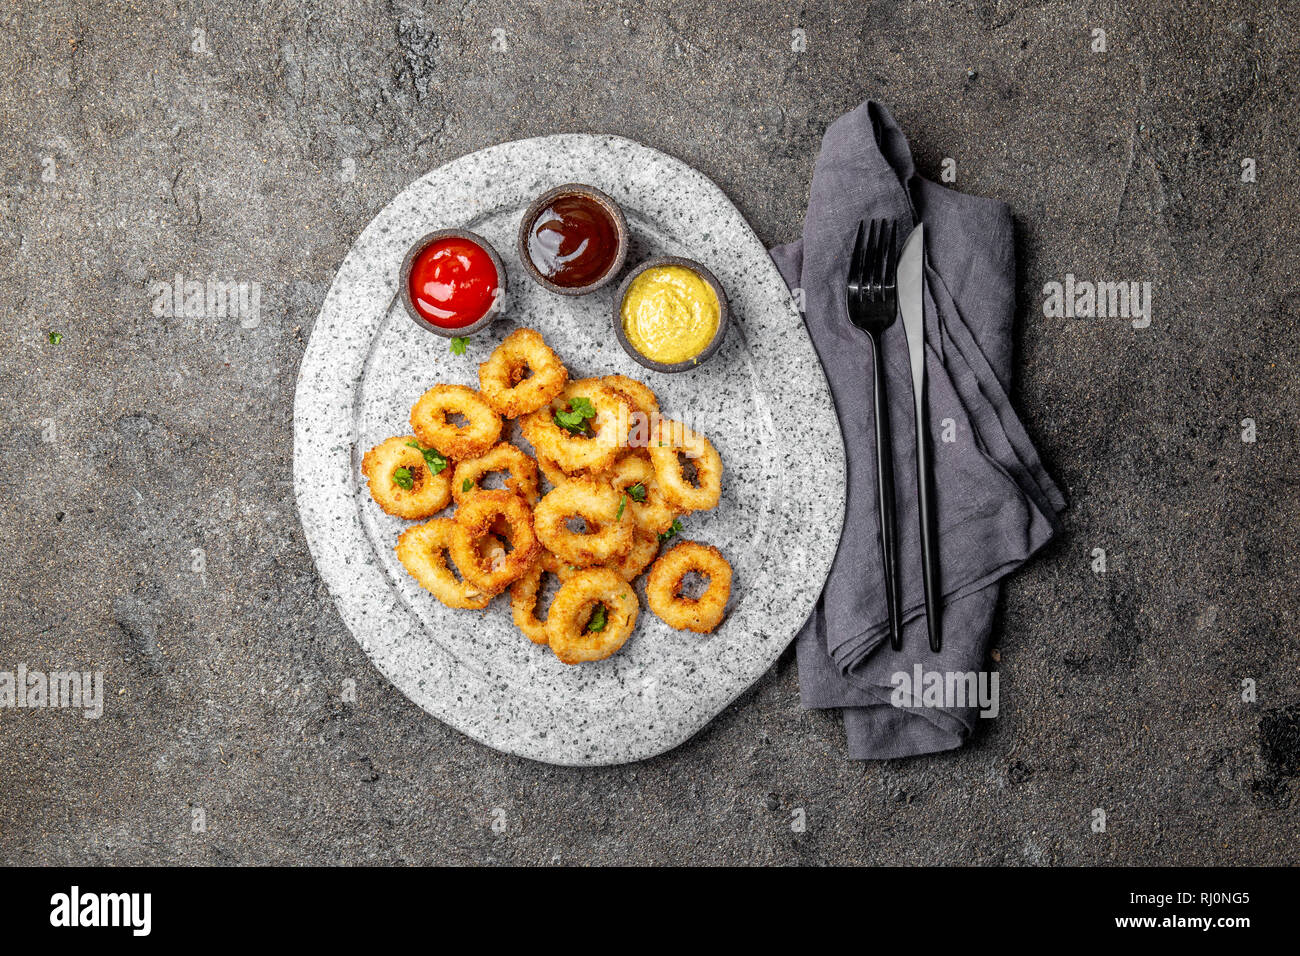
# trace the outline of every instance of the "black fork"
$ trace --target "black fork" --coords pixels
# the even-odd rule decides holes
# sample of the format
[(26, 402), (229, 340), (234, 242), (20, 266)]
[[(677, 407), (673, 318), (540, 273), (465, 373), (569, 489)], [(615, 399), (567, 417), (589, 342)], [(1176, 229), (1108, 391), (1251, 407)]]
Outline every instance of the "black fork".
[(878, 474), (880, 537), (891, 645), (895, 651), (901, 649), (902, 637), (899, 607), (892, 446), (882, 347), (882, 334), (894, 323), (897, 314), (896, 259), (895, 251), (896, 225), (894, 220), (872, 219), (865, 247), (864, 242), (865, 223), (859, 222), (846, 285), (846, 303), (849, 316), (854, 325), (868, 335), (872, 343), (874, 380), (874, 410)]

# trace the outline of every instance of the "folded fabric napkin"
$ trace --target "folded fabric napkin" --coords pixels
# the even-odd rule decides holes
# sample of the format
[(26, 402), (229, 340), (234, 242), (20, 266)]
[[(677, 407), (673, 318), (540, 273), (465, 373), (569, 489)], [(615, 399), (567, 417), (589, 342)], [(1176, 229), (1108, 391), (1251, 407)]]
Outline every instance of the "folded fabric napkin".
[[(1054, 535), (1065, 500), (1044, 469), (1009, 399), (1016, 283), (1012, 218), (1005, 203), (957, 193), (916, 175), (908, 142), (886, 108), (870, 100), (829, 126), (815, 167), (802, 239), (770, 252), (789, 286), (804, 290), (806, 325), (823, 364), (840, 419), (847, 455), (847, 502), (844, 528), (823, 594), (796, 641), (802, 703), (808, 708), (842, 708), (851, 759), (896, 758), (960, 747), (979, 718), (976, 706), (895, 706), (896, 674), (980, 672), (985, 667), (1000, 582)], [(893, 443), (903, 638), (902, 652), (890, 649), (879, 540), (870, 340), (849, 321), (843, 294), (858, 221), (882, 217), (898, 220), (900, 246), (917, 221), (926, 224), (925, 309), (929, 409), (943, 600), (943, 648), (937, 655), (929, 650), (924, 614), (911, 377), (903, 323), (897, 320), (883, 337)], [(908, 703), (921, 703), (919, 687)]]

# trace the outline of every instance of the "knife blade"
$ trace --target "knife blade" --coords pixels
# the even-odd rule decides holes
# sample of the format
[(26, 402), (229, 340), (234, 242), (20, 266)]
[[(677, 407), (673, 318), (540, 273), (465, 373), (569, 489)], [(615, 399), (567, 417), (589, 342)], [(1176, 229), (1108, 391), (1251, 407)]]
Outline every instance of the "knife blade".
[(911, 362), (912, 376), (918, 416), (922, 408), (922, 400), (917, 384), (925, 381), (922, 273), (924, 250), (924, 224), (917, 224), (906, 241), (900, 256), (897, 272), (898, 305), (905, 331)]
[(942, 645), (941, 608), (937, 537), (937, 513), (934, 501), (934, 482), (930, 456), (929, 427), (926, 393), (925, 339), (923, 287), (925, 229), (923, 224), (918, 223), (904, 244), (897, 269), (898, 308), (903, 323), (909, 352), (915, 407), (917, 479), (923, 579), (929, 644), (933, 652), (938, 652)]

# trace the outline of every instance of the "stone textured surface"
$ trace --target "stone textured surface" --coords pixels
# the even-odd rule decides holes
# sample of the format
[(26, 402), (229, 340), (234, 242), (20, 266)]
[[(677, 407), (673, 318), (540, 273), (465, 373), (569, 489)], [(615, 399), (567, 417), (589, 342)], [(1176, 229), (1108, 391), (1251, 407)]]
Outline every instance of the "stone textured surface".
[[(809, 616), (830, 566), (844, 515), (844, 456), (838, 421), (821, 366), (783, 280), (762, 244), (720, 189), (682, 162), (621, 137), (563, 134), (514, 141), (475, 152), (436, 169), (409, 186), (373, 219), (346, 257), (317, 320), (301, 364), (294, 404), (296, 498), (311, 551), (345, 621), (378, 669), (421, 707), (473, 737), (509, 753), (565, 765), (609, 765), (654, 756), (684, 741), (766, 672)], [(359, 457), (384, 439), (408, 433), (410, 407), (435, 382), (478, 387), (477, 364), (520, 325), (541, 331), (575, 378), (613, 374), (634, 376), (654, 389), (663, 415), (707, 436), (727, 464), (719, 506), (684, 517), (682, 537), (713, 544), (729, 556), (734, 572), (726, 623), (710, 636), (674, 631), (647, 610), (643, 578), (635, 584), (642, 611), (630, 640), (612, 659), (569, 668), (515, 629), (506, 595), (480, 614), (448, 609), (421, 588), (395, 557), (393, 545), (408, 523), (387, 515), (372, 501), (359, 476)], [(632, 263), (671, 253), (713, 265), (728, 294), (734, 320), (719, 354), (689, 373), (667, 374), (643, 370), (617, 343), (610, 329), (619, 297), (616, 283), (580, 297), (555, 295), (528, 278), (513, 240), (534, 197), (569, 181), (595, 185), (626, 210)], [(500, 252), (508, 278), (501, 319), (472, 336), (462, 357), (412, 322), (399, 301), (397, 263), (432, 227), (469, 227)], [(841, 494), (790, 494), (822, 480)], [(504, 437), (519, 438), (512, 422)]]
[[(867, 3), (523, 4), (484, 1), (446, 4), (5, 6), (0, 13), (0, 341), (4, 453), (0, 458), (0, 666), (103, 666), (109, 674), (104, 718), (0, 710), (0, 860), (84, 862), (1300, 862), (1295, 775), (1300, 772), (1295, 493), (1300, 467), (1295, 159), (1300, 31), (1295, 6), (1281, 2), (1192, 4)], [(1016, 211), (1023, 271), (1018, 405), (1072, 503), (1065, 536), (1009, 584), (998, 626), (1002, 713), (965, 751), (902, 763), (849, 764), (836, 717), (800, 711), (790, 654), (688, 745), (645, 763), (610, 769), (559, 769), (497, 754), (423, 714), (368, 664), (317, 579), (291, 500), (291, 402), (298, 361), (331, 277), (361, 229), (408, 182), (451, 158), (500, 141), (566, 130), (620, 133), (683, 158), (718, 182), (769, 244), (796, 236), (819, 136), (830, 119), (871, 95), (891, 106), (931, 176), (953, 157), (961, 190), (1008, 200)], [(1043, 319), (1041, 288), (1066, 274), (1156, 282), (1155, 321), (1140, 333), (1117, 321)], [(153, 315), (149, 284), (177, 275), (262, 282), (261, 323)], [(1257, 681), (1258, 703), (1240, 703), (1240, 681)], [(1242, 158), (1257, 160), (1258, 182), (1241, 182)], [(1089, 831), (1092, 809), (1107, 810), (1106, 833)], [(1107, 30), (1108, 53), (1089, 51), (1095, 28)], [(1109, 554), (1104, 576), (1088, 568), (1096, 547)], [(1255, 444), (1238, 437), (1245, 417), (1259, 424)], [(356, 680), (357, 704), (339, 701), (343, 681)], [(207, 832), (192, 833), (193, 809), (205, 809)], [(794, 28), (806, 30), (807, 50), (790, 50)]]

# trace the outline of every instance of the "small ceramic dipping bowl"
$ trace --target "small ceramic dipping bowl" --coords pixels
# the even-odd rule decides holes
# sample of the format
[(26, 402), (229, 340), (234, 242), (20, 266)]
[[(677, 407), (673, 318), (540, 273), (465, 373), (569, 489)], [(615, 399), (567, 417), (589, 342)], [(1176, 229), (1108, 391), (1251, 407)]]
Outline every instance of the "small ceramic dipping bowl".
[[(621, 209), (612, 198), (600, 190), (584, 184), (568, 183), (544, 192), (526, 210), (521, 221), (517, 242), (518, 254), (528, 274), (543, 287), (560, 295), (571, 296), (584, 295), (606, 286), (616, 278), (626, 261), (628, 245), (628, 227)], [(562, 241), (566, 247), (576, 248), (586, 239), (588, 252), (561, 256), (556, 244)], [(545, 240), (534, 235), (534, 228), (544, 214), (548, 223)]]
[[(698, 261), (674, 256), (661, 256), (644, 261), (626, 276), (620, 285), (613, 303), (613, 327), (619, 343), (628, 354), (641, 365), (652, 370), (667, 373), (681, 372), (697, 367), (715, 354), (724, 340), (729, 322), (729, 307), (723, 288), (713, 273)], [(622, 308), (627, 293), (637, 278), (650, 269), (671, 266), (679, 267), (695, 273), (710, 287), (717, 298), (719, 309), (718, 327), (712, 338), (696, 355), (677, 363), (665, 363), (653, 360), (639, 351), (629, 340), (623, 327)]]
[[(407, 314), (418, 325), (428, 331), (447, 338), (464, 337), (471, 335), (490, 323), (501, 309), (507, 288), (507, 273), (497, 252), (487, 240), (473, 232), (461, 229), (443, 229), (426, 234), (413, 244), (404, 257), (399, 274), (399, 284), (398, 293)], [(495, 285), (497, 292), (487, 309), (480, 317), (468, 324), (459, 326), (441, 325), (419, 311), (412, 298), (411, 275), (422, 253), (435, 244), (447, 239), (461, 239), (481, 248), (496, 271)]]

